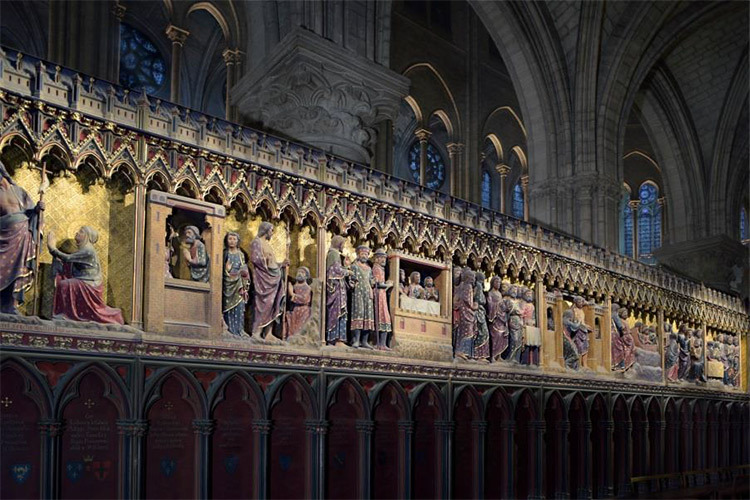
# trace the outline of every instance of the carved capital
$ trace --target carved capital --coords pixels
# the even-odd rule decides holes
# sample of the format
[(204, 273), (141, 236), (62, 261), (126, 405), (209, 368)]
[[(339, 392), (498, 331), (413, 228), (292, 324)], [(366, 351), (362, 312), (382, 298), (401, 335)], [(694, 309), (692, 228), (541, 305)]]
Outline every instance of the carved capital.
[(125, 420), (118, 420), (116, 423), (118, 431), (118, 434), (127, 436), (140, 437), (144, 436), (148, 429), (148, 422), (145, 420)]
[(355, 427), (358, 432), (364, 434), (369, 435), (373, 432), (374, 426), (374, 422), (370, 420), (357, 420), (355, 423)]
[(421, 143), (425, 143), (428, 141), (432, 134), (429, 130), (423, 129), (417, 129), (414, 133), (420, 142)]
[(114, 16), (120, 21), (122, 21), (124, 17), (126, 10), (127, 10), (125, 6), (124, 6), (119, 3), (115, 3), (112, 7), (111, 11)]
[(189, 31), (182, 29), (170, 24), (165, 31), (165, 33), (169, 39), (174, 44), (178, 44), (182, 46), (189, 35)]
[(307, 432), (316, 434), (321, 435), (325, 435), (329, 426), (328, 422), (323, 420), (317, 421), (319, 420), (309, 420), (305, 422), (305, 427)]
[(251, 426), (253, 432), (265, 435), (269, 434), (271, 430), (272, 426), (272, 421), (265, 419), (253, 420)]
[(214, 428), (214, 421), (210, 419), (195, 419), (192, 424), (194, 432), (197, 434), (205, 435), (209, 435), (213, 432)]
[(50, 419), (41, 419), (38, 424), (40, 432), (44, 436), (52, 437), (56, 437), (60, 435), (64, 428), (62, 420)]
[(410, 421), (399, 421), (398, 423), (398, 427), (399, 429), (407, 434), (411, 434), (413, 432), (414, 428), (414, 422)]
[(495, 167), (496, 170), (501, 177), (501, 178), (505, 178), (510, 173), (511, 169), (509, 166), (502, 164), (497, 164)]
[(243, 54), (239, 49), (231, 49), (227, 48), (222, 52), (222, 56), (224, 61), (227, 65), (241, 63)]
[(472, 429), (473, 429), (481, 433), (485, 433), (489, 424), (485, 421), (472, 421), (471, 425)]
[(636, 210), (638, 209), (640, 204), (640, 200), (630, 200), (628, 203), (629, 207), (634, 210)]
[(462, 153), (464, 149), (464, 144), (458, 143), (450, 143), (446, 145), (449, 155), (453, 156), (454, 155)]
[(515, 422), (507, 421), (503, 422), (501, 422), (500, 426), (501, 430), (505, 431), (509, 431), (511, 434), (515, 429), (516, 425)]
[(525, 190), (528, 188), (529, 182), (529, 177), (528, 175), (524, 175), (520, 177), (520, 182), (523, 189)]

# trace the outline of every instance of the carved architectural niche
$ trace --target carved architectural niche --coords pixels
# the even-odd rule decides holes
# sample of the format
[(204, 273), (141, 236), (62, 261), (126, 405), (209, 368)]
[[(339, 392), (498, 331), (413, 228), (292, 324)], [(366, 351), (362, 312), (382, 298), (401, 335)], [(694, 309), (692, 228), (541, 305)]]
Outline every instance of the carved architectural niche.
[(367, 163), (371, 158), (376, 140), (376, 125), (383, 120), (394, 120), (397, 116), (400, 102), (408, 93), (409, 83), (408, 79), (315, 34), (298, 28), (286, 36), (255, 69), (242, 78), (234, 89), (235, 100), (239, 113), (252, 122), (259, 122), (266, 128), (283, 133), (349, 159)]

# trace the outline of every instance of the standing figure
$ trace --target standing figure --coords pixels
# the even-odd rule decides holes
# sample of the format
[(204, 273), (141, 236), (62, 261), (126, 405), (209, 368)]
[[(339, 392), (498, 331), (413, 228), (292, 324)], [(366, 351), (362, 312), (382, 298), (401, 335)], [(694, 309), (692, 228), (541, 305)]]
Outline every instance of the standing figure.
[(240, 336), (244, 334), (245, 314), (245, 309), (249, 299), (249, 272), (244, 255), (239, 246), (241, 237), (235, 232), (229, 232), (225, 237), (225, 246), (223, 254), (222, 309), (224, 321), (231, 335)]
[(464, 359), (468, 359), (473, 357), (473, 346), (477, 331), (476, 312), (478, 305), (475, 300), (474, 295), (475, 273), (467, 267), (462, 270), (461, 274), (460, 283), (456, 288), (453, 299), (454, 318), (456, 319), (455, 328), (454, 356)]
[(495, 275), (490, 282), (491, 288), (487, 296), (487, 308), (489, 328), (491, 340), (491, 359), (493, 362), (498, 360), (508, 347), (508, 338), (507, 315), (506, 303), (500, 291), (501, 285), (501, 278)]
[(575, 296), (573, 300), (573, 306), (567, 310), (573, 312), (572, 321), (568, 321), (566, 325), (566, 332), (573, 341), (576, 347), (577, 352), (580, 357), (580, 367), (585, 368), (589, 349), (589, 334), (593, 328), (585, 324), (585, 316), (583, 308), (585, 302), (582, 296)]
[[(453, 300), (455, 300), (456, 294), (461, 281), (462, 268), (460, 266), (456, 266), (452, 268), (452, 294)], [(459, 313), (455, 306), (452, 310), (452, 344), (454, 347), (454, 351), (457, 344), (457, 330), (459, 323)]]
[(485, 275), (481, 272), (477, 272), (475, 275), (474, 298), (474, 302), (478, 305), (475, 312), (477, 327), (477, 331), (473, 347), (473, 359), (488, 361), (490, 355), (490, 336), (487, 321), (487, 309), (486, 311), (487, 300), (484, 291), (484, 287)]
[(407, 288), (407, 293), (408, 297), (416, 299), (424, 299), (424, 288), (420, 285), (421, 279), (421, 274), (417, 271), (413, 271), (409, 276), (409, 284)]
[(681, 324), (678, 333), (678, 339), (677, 339), (679, 348), (678, 361), (679, 359), (678, 378), (680, 380), (686, 380), (690, 371), (690, 335), (686, 324)]
[(541, 333), (536, 322), (536, 314), (534, 302), (534, 291), (527, 287), (523, 288), (522, 298), (524, 302), (522, 305), (522, 316), (524, 328), (524, 339), (525, 347), (522, 359), (523, 364), (536, 365), (539, 363), (539, 349), (541, 345)]
[(679, 380), (678, 374), (679, 366), (679, 346), (677, 333), (672, 331), (671, 324), (665, 322), (665, 333), (668, 339), (665, 349), (665, 369), (667, 380), (671, 382), (675, 382)]
[(521, 355), (523, 351), (523, 330), (522, 305), (518, 299), (518, 285), (510, 285), (508, 291), (508, 296), (505, 300), (505, 306), (508, 312), (509, 345), (505, 355), (505, 359), (519, 363), (521, 362)]
[(312, 289), (309, 284), (311, 277), (309, 269), (303, 266), (298, 269), (295, 278), (294, 284), (289, 284), (288, 289), (290, 308), (286, 316), (286, 322), (285, 326), (286, 330), (284, 337), (287, 338), (300, 332), (312, 315)]
[(407, 282), (405, 270), (401, 267), (399, 270), (399, 294), (408, 296), (408, 284)]
[(35, 204), (27, 192), (12, 180), (3, 163), (0, 160), (0, 313), (18, 314), (17, 305), (23, 304), (25, 292), (33, 285), (36, 253), (36, 238), (40, 211), (44, 209), (43, 202)]
[(706, 380), (704, 372), (704, 356), (703, 333), (699, 328), (693, 331), (690, 348), (690, 352), (692, 367), (692, 378), (696, 381), (701, 382), (705, 382)]
[(374, 295), (373, 290), (375, 282), (368, 260), (370, 255), (370, 248), (365, 245), (361, 245), (356, 248), (357, 259), (351, 267), (354, 283), (351, 301), (352, 308), (350, 326), (353, 334), (351, 347), (355, 348), (362, 347), (368, 349), (373, 349), (368, 342), (368, 338), (371, 332), (375, 331)]
[(59, 261), (52, 266), (60, 270), (55, 279), (55, 291), (53, 305), (53, 317), (77, 321), (92, 321), (100, 323), (124, 324), (123, 316), (120, 309), (108, 307), (105, 302), (103, 296), (104, 289), (99, 258), (93, 246), (98, 240), (98, 232), (89, 226), (82, 226), (74, 237), (78, 250), (68, 255), (56, 248), (56, 240), (54, 232), (49, 233), (47, 244), (50, 254)]
[(439, 294), (439, 290), (434, 286), (434, 279), (430, 276), (426, 276), (424, 280), (424, 299), (429, 301), (440, 302)]
[(347, 342), (347, 291), (350, 285), (351, 271), (342, 263), (342, 253), (345, 240), (342, 236), (334, 235), (331, 241), (331, 245), (326, 257), (326, 342), (330, 345)]
[(732, 341), (734, 347), (733, 354), (733, 359), (732, 364), (734, 372), (734, 376), (732, 380), (730, 380), (731, 385), (735, 387), (739, 387), (741, 383), (740, 379), (741, 379), (740, 354), (740, 342), (739, 335), (734, 335)]
[(630, 329), (627, 324), (627, 318), (629, 314), (628, 308), (620, 307), (616, 304), (612, 304), (611, 352), (612, 361), (612, 370), (626, 371), (635, 363), (635, 343)]
[(285, 293), (285, 285), (282, 272), (289, 264), (288, 260), (277, 262), (270, 242), (274, 229), (272, 224), (264, 221), (260, 224), (256, 238), (252, 242), (250, 248), (250, 260), (253, 265), (253, 280), (255, 296), (255, 302), (252, 334), (255, 338), (266, 339), (268, 335), (273, 329), (274, 323), (280, 322), (283, 311), (282, 303)]
[(195, 226), (186, 226), (184, 230), (182, 254), (183, 259), (189, 270), (190, 280), (200, 282), (208, 282), (210, 273), (209, 260), (204, 243), (201, 241), (199, 229)]
[(388, 308), (387, 291), (393, 286), (393, 282), (386, 279), (385, 266), (387, 254), (384, 248), (380, 248), (375, 251), (372, 272), (375, 281), (374, 300), (375, 324), (377, 332), (377, 349), (382, 350), (390, 350), (388, 343), (388, 337), (392, 330), (392, 325), (390, 313)]

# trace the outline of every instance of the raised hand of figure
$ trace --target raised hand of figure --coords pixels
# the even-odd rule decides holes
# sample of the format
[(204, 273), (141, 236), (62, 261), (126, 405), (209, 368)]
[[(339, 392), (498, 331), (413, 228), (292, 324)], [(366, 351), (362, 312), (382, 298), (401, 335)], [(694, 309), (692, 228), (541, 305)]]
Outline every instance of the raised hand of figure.
[(281, 264), (281, 267), (285, 267), (285, 268), (290, 266), (290, 262), (289, 259), (285, 259)]
[(386, 290), (387, 289), (392, 288), (394, 284), (392, 280), (387, 280), (385, 283)]
[(45, 202), (41, 200), (37, 203), (36, 207), (37, 211), (41, 211), (45, 210)]

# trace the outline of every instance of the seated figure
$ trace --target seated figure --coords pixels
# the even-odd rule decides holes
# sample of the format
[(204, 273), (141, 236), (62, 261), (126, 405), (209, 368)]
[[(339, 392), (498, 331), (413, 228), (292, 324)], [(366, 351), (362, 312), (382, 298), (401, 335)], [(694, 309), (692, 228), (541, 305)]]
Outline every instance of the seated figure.
[(438, 289), (434, 285), (434, 281), (432, 277), (428, 276), (424, 278), (424, 299), (436, 302), (440, 301), (439, 297), (439, 293)]
[(56, 285), (53, 308), (53, 317), (77, 321), (92, 321), (102, 323), (124, 324), (123, 316), (120, 309), (108, 307), (105, 302), (103, 296), (104, 287), (102, 281), (100, 262), (93, 245), (98, 239), (98, 232), (89, 226), (84, 226), (74, 235), (78, 250), (69, 254), (56, 249), (56, 240), (54, 232), (50, 232), (47, 243), (49, 251), (57, 261), (62, 263), (61, 268), (55, 279)]
[(421, 277), (419, 271), (415, 271), (410, 274), (409, 279), (409, 284), (407, 288), (407, 296), (411, 298), (418, 299), (424, 299), (425, 292), (424, 288), (420, 285)]

